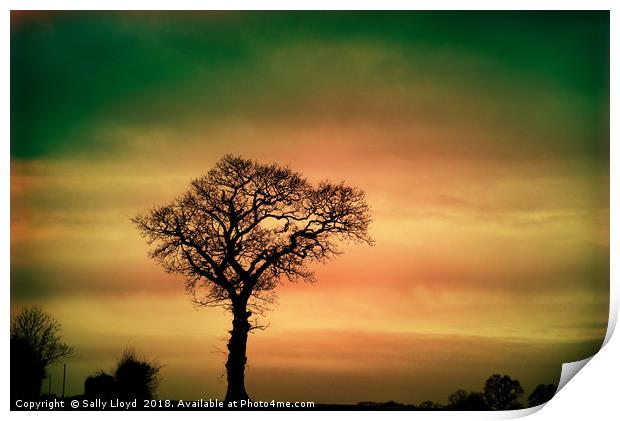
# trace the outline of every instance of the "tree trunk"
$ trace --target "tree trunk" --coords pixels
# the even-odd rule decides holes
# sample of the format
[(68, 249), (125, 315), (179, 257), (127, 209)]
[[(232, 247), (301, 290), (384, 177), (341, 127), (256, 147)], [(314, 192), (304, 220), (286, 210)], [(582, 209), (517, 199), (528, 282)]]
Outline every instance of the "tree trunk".
[(228, 344), (228, 359), (226, 363), (228, 385), (225, 402), (245, 400), (250, 398), (245, 390), (244, 377), (245, 366), (247, 361), (246, 354), (247, 339), (250, 326), (248, 319), (251, 313), (246, 310), (246, 305), (235, 305), (233, 308), (233, 318), (231, 334)]

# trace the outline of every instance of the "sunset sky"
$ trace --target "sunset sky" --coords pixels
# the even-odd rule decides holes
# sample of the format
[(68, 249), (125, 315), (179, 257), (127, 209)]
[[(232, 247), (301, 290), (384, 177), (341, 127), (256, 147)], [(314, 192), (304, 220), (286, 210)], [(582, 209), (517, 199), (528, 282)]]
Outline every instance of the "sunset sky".
[[(562, 362), (583, 359), (598, 350), (606, 331), (609, 295), (609, 12), (225, 13), (60, 13), (12, 12), (11, 21), (11, 314), (27, 305), (40, 304), (63, 324), (63, 336), (76, 352), (67, 362), (67, 395), (82, 393), (85, 376), (112, 368), (126, 346), (164, 365), (159, 397), (176, 399), (223, 398), (226, 389), (224, 365), (230, 318), (221, 308), (195, 308), (184, 293), (183, 279), (168, 274), (147, 257), (147, 246), (129, 219), (184, 192), (192, 179), (204, 174), (226, 153), (289, 166), (313, 182), (342, 180), (365, 191), (372, 210), (374, 246), (347, 245), (342, 256), (315, 268), (317, 284), (282, 284), (278, 304), (266, 317), (269, 329), (249, 335), (246, 385), (251, 398), (348, 403), (361, 401), (442, 402), (457, 388), (480, 390), (490, 374), (501, 373), (520, 379), (528, 395), (538, 383), (558, 383)], [(61, 364), (53, 367), (53, 392), (61, 393)]]

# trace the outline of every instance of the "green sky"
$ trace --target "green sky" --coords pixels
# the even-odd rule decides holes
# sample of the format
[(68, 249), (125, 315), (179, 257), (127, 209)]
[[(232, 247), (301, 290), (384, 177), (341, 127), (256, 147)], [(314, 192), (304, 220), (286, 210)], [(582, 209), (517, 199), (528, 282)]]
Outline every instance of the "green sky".
[[(402, 96), (414, 79), (426, 81), (432, 101), (443, 101), (456, 92), (476, 95), (480, 105), (492, 118), (524, 134), (539, 130), (563, 131), (574, 139), (573, 131), (602, 132), (609, 88), (609, 43), (608, 14), (603, 12), (489, 12), (277, 13), (273, 12), (237, 13), (37, 13), (13, 13), (11, 51), (12, 156), (17, 159), (63, 156), (80, 152), (95, 154), (111, 146), (109, 141), (93, 137), (93, 132), (107, 126), (177, 125), (184, 119), (219, 119), (231, 114), (259, 119), (306, 112), (304, 101), (335, 90), (360, 96), (364, 90), (388, 89)], [(559, 154), (605, 153), (605, 144), (569, 139)], [(554, 102), (555, 98), (531, 98), (540, 88), (572, 95), (564, 104), (531, 104), (532, 99)], [(486, 97), (504, 94), (506, 99), (500, 106)], [(542, 139), (523, 137), (522, 142), (538, 143)], [(282, 62), (273, 63), (274, 56)]]

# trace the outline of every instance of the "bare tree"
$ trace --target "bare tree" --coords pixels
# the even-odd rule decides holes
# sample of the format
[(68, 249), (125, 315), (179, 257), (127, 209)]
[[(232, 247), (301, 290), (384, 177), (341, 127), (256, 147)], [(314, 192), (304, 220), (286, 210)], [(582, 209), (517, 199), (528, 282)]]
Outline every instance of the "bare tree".
[(72, 348), (63, 342), (60, 335), (61, 325), (48, 313), (38, 306), (25, 308), (11, 320), (10, 335), (11, 339), (17, 340), (26, 344), (33, 350), (42, 363), (47, 365), (61, 358), (69, 356), (73, 352)]
[(324, 181), (313, 187), (300, 173), (275, 164), (267, 165), (227, 154), (204, 176), (193, 180), (188, 191), (168, 205), (153, 208), (149, 213), (131, 219), (151, 247), (150, 256), (162, 265), (168, 272), (182, 274), (186, 280), (186, 289), (196, 304), (204, 306), (223, 306), (232, 313), (233, 318), (226, 365), (228, 386), (226, 401), (248, 398), (244, 383), (247, 337), (253, 327), (249, 320), (253, 311), (261, 314), (275, 300), (275, 289), (281, 280), (313, 282), (314, 278), (309, 266), (311, 262), (322, 262), (340, 253), (338, 242), (373, 243), (368, 234), (370, 211), (363, 192), (356, 188)]
[(25, 308), (12, 319), (10, 324), (11, 362), (11, 397), (16, 398), (30, 398), (39, 397), (41, 382), (45, 375), (46, 367), (51, 363), (68, 356), (72, 353), (72, 348), (63, 342), (60, 334), (61, 326), (51, 315), (38, 306)]

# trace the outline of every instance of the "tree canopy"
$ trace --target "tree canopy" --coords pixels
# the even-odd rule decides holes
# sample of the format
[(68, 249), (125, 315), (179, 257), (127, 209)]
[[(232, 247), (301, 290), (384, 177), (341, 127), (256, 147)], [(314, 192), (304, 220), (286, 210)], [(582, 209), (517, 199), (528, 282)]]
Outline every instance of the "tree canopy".
[(509, 376), (505, 375), (493, 374), (486, 382), (484, 388), (484, 397), (489, 409), (496, 410), (519, 409), (521, 406), (517, 399), (525, 392), (517, 379), (513, 379)]
[(37, 359), (45, 366), (59, 359), (70, 355), (73, 351), (71, 347), (63, 342), (60, 333), (62, 325), (48, 313), (38, 306), (24, 308), (24, 309), (11, 320), (10, 333), (11, 340), (21, 343), (28, 347), (35, 354)]
[(281, 279), (313, 281), (313, 274), (308, 263), (327, 260), (340, 252), (339, 241), (372, 243), (368, 233), (368, 227), (371, 220), (369, 207), (361, 190), (344, 184), (322, 181), (315, 187), (299, 173), (275, 164), (267, 165), (227, 154), (206, 175), (192, 181), (188, 191), (169, 204), (153, 208), (149, 213), (135, 217), (133, 221), (151, 246), (150, 256), (161, 264), (167, 271), (184, 275), (187, 289), (196, 303), (203, 305), (222, 305), (228, 307), (238, 301), (246, 303), (252, 308), (260, 310), (274, 299), (274, 290)]
[(555, 394), (557, 390), (557, 386), (553, 384), (539, 384), (531, 394), (528, 398), (528, 405), (531, 407), (540, 405), (547, 402), (552, 399)]

